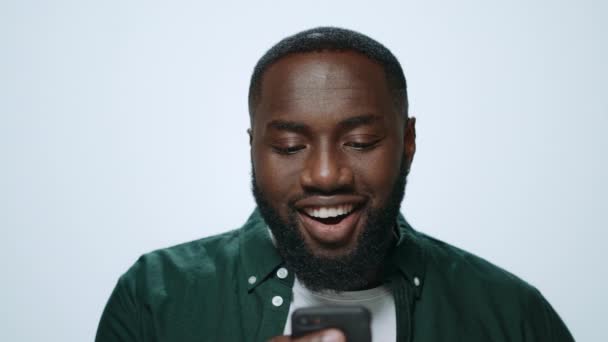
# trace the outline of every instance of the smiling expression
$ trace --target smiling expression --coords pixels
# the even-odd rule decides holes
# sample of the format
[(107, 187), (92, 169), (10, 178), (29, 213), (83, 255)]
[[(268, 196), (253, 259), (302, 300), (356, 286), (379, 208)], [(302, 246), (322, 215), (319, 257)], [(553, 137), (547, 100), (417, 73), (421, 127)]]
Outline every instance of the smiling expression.
[(395, 103), (381, 65), (358, 53), (349, 51), (344, 52), (325, 51), (287, 55), (271, 65), (264, 74), (260, 98), (255, 108), (251, 132), (251, 151), (256, 183), (268, 203), (284, 221), (295, 214), (299, 231), (309, 249), (316, 255), (330, 257), (347, 254), (355, 248), (367, 220), (366, 209), (380, 209), (385, 206), (398, 177), (402, 163), (409, 169), (415, 149), (414, 118), (406, 119)]

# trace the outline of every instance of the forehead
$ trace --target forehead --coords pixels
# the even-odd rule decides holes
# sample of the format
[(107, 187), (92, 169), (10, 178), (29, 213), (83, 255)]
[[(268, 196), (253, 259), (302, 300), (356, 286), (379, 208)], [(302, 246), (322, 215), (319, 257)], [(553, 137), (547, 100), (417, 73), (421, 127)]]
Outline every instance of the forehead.
[(394, 110), (384, 70), (380, 64), (359, 53), (348, 51), (342, 52), (324, 51), (322, 52), (296, 53), (282, 58), (270, 66), (263, 75), (259, 101), (256, 107), (255, 121), (274, 116), (358, 115), (371, 112), (375, 114), (383, 114)]

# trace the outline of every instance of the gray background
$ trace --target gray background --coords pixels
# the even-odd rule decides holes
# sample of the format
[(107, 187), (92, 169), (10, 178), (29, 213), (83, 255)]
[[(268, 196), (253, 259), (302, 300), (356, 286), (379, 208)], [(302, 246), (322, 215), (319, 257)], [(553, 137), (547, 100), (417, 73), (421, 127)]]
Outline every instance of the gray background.
[(254, 205), (250, 192), (246, 95), (250, 71), (263, 52), (282, 37), (316, 25), (337, 25), (359, 30), (386, 44), (402, 62), (409, 85), (412, 112), (418, 119), (418, 146), (403, 211), (417, 229), (476, 253), (524, 278), (542, 291), (580, 341), (606, 341), (607, 269), (605, 262), (607, 192), (608, 102), (606, 97), (608, 10), (607, 1), (403, 1), (399, 2), (299, 1), (206, 2), (202, 1), (0, 1), (0, 212), (1, 242), (0, 341), (92, 341), (101, 311), (118, 277), (144, 252), (235, 228), (244, 222)]

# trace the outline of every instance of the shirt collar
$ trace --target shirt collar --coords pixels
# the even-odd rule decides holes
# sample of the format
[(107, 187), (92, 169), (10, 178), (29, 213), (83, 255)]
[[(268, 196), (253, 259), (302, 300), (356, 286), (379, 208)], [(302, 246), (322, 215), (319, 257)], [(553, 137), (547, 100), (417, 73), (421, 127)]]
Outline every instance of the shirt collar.
[[(240, 240), (240, 257), (247, 279), (243, 280), (248, 282), (248, 291), (252, 290), (271, 276), (283, 263), (282, 259), (274, 245), (267, 230), (267, 226), (257, 207), (250, 216), (242, 229), (242, 234)], [(389, 258), (394, 269), (398, 270), (415, 288), (417, 297), (420, 296), (424, 282), (426, 264), (422, 247), (420, 243), (420, 235), (409, 224), (400, 213), (397, 222), (397, 236), (398, 240), (395, 248)]]
[(420, 234), (412, 228), (400, 212), (397, 221), (397, 230), (398, 240), (395, 248), (390, 257), (392, 265), (412, 284), (415, 289), (416, 297), (419, 298), (423, 288), (426, 271), (426, 260)]
[(240, 254), (241, 262), (244, 268), (246, 277), (247, 278), (243, 280), (248, 282), (248, 291), (250, 291), (269, 277), (283, 262), (266, 229), (267, 225), (261, 216), (257, 207), (250, 216), (242, 229), (243, 232), (240, 239)]

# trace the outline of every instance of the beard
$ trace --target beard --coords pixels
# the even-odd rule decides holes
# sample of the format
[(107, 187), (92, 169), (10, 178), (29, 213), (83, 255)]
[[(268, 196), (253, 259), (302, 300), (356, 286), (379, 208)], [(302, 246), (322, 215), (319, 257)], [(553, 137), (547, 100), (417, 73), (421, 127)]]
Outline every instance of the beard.
[[(371, 287), (370, 278), (377, 277), (382, 274), (386, 258), (393, 248), (395, 241), (393, 233), (396, 228), (397, 218), (405, 192), (408, 171), (403, 160), (398, 177), (383, 207), (379, 208), (366, 207), (364, 215), (367, 219), (354, 248), (339, 256), (324, 256), (315, 254), (307, 244), (298, 227), (298, 214), (293, 202), (288, 203), (288, 215), (287, 220), (283, 220), (276, 209), (269, 202), (263, 191), (257, 186), (254, 168), (252, 166), (252, 191), (256, 202), (262, 216), (273, 234), (276, 241), (276, 246), (288, 269), (294, 272), (301, 283), (312, 291), (328, 290), (339, 291), (349, 291), (358, 290)], [(304, 193), (299, 198), (306, 198), (309, 194)]]

